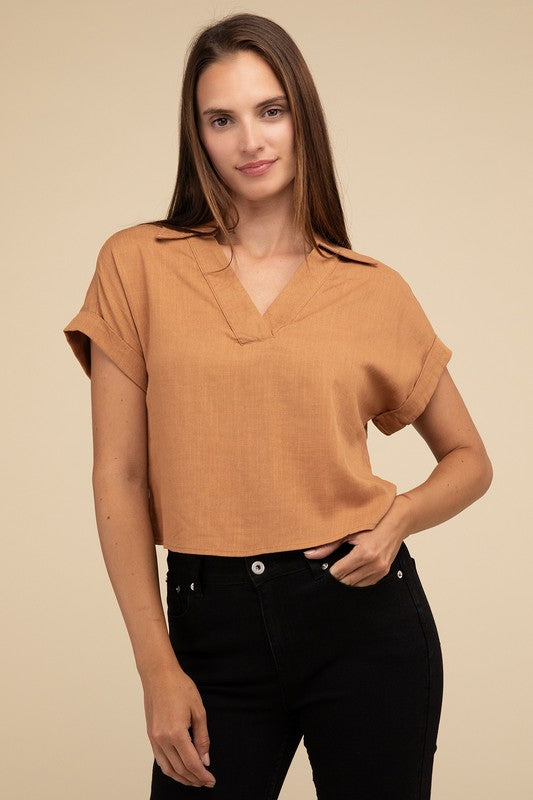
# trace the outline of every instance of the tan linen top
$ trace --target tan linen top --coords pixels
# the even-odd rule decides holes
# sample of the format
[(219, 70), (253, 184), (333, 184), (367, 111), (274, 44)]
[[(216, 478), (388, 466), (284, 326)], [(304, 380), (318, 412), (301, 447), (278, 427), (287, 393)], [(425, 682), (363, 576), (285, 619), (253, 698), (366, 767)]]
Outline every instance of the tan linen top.
[(411, 423), (424, 409), (452, 352), (437, 336), (409, 285), (395, 269), (377, 260), (320, 239), (262, 316), (212, 234), (205, 238), (197, 234), (210, 226), (199, 226), (193, 236), (148, 222), (114, 232), (103, 244), (81, 310), (63, 330), (73, 352), (90, 378), (90, 339), (94, 340), (128, 377), (146, 393), (149, 470), (149, 505), (155, 543), (185, 553), (240, 556), (311, 547), (336, 540), (357, 531), (374, 528), (396, 498), (396, 485), (372, 473), (367, 446), (368, 420), (387, 436)]

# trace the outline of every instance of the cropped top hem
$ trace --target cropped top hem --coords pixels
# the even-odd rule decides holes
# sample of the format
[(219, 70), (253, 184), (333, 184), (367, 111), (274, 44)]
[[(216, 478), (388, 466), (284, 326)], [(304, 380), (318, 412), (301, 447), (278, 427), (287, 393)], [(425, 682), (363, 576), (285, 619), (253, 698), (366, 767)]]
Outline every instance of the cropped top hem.
[(314, 548), (335, 542), (349, 535), (365, 530), (373, 530), (377, 525), (379, 520), (362, 524), (345, 531), (337, 531), (332, 536), (325, 539), (319, 535), (298, 537), (295, 539), (291, 538), (290, 546), (282, 549), (278, 548), (271, 548), (267, 547), (259, 551), (257, 547), (245, 548), (241, 548), (234, 550), (221, 546), (217, 546), (217, 552), (203, 549), (184, 547), (180, 545), (179, 549), (175, 547), (172, 547), (162, 541), (157, 541), (156, 544), (161, 546), (165, 549), (176, 552), (199, 555), (207, 555), (247, 557), (276, 552), (282, 552), (292, 550), (300, 550)]

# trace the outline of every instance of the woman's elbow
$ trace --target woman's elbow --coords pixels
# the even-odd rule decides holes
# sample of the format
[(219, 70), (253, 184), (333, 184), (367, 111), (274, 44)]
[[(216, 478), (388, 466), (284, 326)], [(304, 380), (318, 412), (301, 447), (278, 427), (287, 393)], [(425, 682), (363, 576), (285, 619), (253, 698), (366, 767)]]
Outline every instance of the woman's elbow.
[(124, 463), (115, 461), (114, 463), (94, 463), (92, 471), (92, 483), (93, 489), (104, 486), (113, 486), (117, 488), (138, 488), (146, 492), (148, 485), (148, 478), (146, 470), (143, 465), (138, 465), (125, 462)]
[(493, 478), (493, 466), (490, 459), (487, 454), (484, 461), (484, 470), (485, 486), (483, 494), (488, 490), (491, 485)]
[(493, 478), (493, 465), (484, 447), (474, 449), (475, 455), (475, 461), (477, 469), (477, 480), (479, 493), (479, 497), (483, 496), (491, 486)]

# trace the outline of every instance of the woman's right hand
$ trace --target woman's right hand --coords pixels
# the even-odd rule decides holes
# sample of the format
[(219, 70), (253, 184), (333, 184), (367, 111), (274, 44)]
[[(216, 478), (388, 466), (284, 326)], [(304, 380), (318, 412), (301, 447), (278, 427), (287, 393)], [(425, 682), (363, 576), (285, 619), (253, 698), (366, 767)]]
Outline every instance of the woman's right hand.
[[(144, 702), (148, 734), (156, 761), (164, 774), (186, 785), (202, 786), (216, 783), (213, 774), (207, 770), (201, 760), (208, 752), (210, 743), (207, 726), (206, 713), (200, 694), (194, 681), (181, 668), (177, 667), (143, 680)], [(192, 726), (192, 738), (188, 732)]]

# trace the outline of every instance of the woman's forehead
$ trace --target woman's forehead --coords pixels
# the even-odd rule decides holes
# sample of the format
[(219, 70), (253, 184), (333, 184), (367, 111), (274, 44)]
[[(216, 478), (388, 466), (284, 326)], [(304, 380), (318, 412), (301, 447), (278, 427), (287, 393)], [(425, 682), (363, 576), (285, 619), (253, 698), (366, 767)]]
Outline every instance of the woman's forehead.
[(259, 56), (254, 53), (246, 52), (241, 52), (214, 62), (206, 67), (199, 77), (197, 85), (197, 100), (207, 107), (213, 106), (228, 108), (229, 103), (258, 104), (267, 99), (276, 96), (283, 95), (283, 90), (271, 67)]

